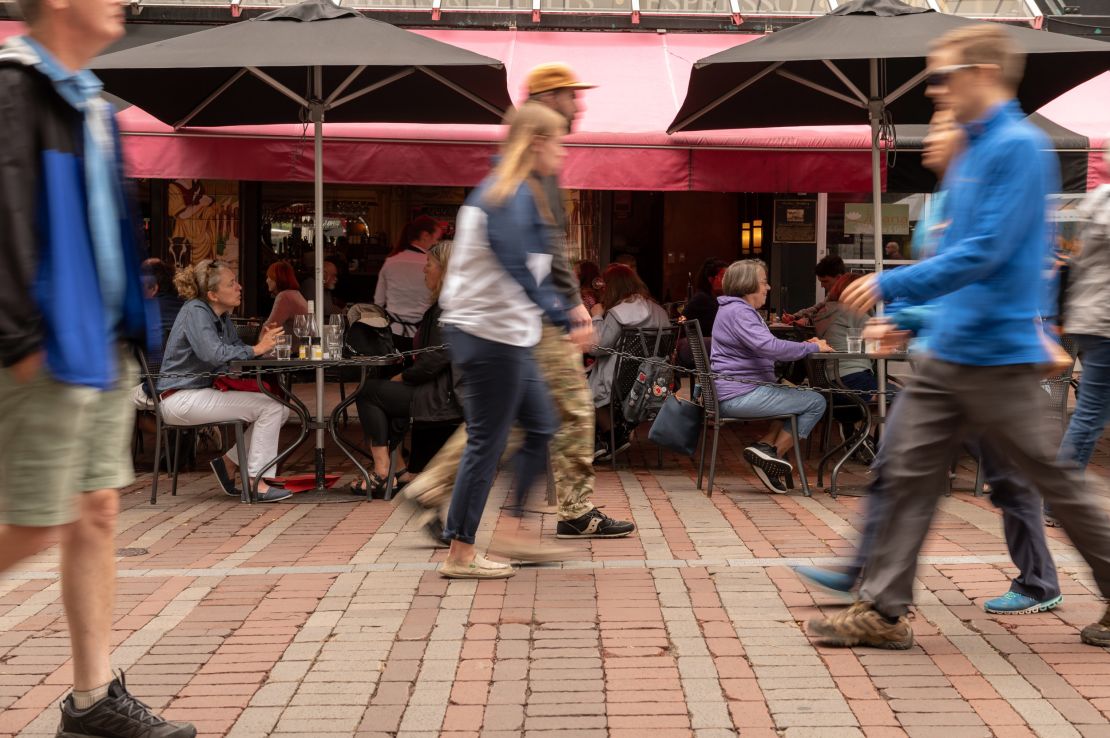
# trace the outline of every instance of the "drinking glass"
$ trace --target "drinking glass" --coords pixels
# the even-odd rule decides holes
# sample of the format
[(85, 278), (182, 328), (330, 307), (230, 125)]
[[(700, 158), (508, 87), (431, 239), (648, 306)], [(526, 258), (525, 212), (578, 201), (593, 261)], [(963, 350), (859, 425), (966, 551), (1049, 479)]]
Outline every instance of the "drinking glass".
[(284, 334), (275, 338), (275, 355), (277, 360), (289, 360), (291, 357), (292, 341), (292, 336)]
[(293, 321), (293, 333), (298, 339), (298, 346), (299, 358), (304, 359), (308, 358), (308, 338), (310, 334), (308, 332), (308, 315), (303, 314), (294, 316)]
[(332, 360), (342, 359), (343, 337), (343, 333), (342, 326), (330, 324), (325, 329), (325, 334), (327, 357)]
[(847, 353), (861, 353), (863, 349), (863, 341), (862, 336), (856, 335), (849, 335), (847, 338)]

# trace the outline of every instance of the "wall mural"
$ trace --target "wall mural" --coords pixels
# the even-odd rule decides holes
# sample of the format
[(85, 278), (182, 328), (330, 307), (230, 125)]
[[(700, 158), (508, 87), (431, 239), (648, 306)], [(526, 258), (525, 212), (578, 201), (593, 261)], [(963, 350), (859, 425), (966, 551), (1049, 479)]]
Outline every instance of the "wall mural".
[(168, 182), (167, 200), (168, 224), (168, 256), (176, 268), (182, 268), (207, 259), (218, 258), (228, 262), (238, 275), (240, 258), (239, 237), (239, 187), (236, 181), (179, 179)]

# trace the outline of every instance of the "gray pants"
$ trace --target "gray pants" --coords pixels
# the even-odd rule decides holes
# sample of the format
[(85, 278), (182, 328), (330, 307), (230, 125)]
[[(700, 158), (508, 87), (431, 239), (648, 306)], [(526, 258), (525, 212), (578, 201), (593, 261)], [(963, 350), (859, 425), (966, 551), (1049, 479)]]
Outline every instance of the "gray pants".
[(992, 456), (1009, 460), (1053, 508), (1064, 529), (1089, 565), (1102, 596), (1110, 596), (1110, 519), (1094, 496), (1086, 493), (1081, 472), (1076, 466), (1057, 462), (1052, 430), (1046, 422), (1048, 396), (1041, 388), (1036, 368), (1028, 365), (989, 367), (962, 366), (932, 359), (921, 362), (913, 380), (899, 398), (899, 422), (890, 427), (886, 437), (887, 461), (883, 471), (890, 503), (885, 520), (881, 523), (861, 587), (861, 600), (872, 602), (878, 611), (892, 618), (906, 613), (912, 602), (912, 590), (918, 557), (939, 500), (947, 486), (947, 469), (961, 437), (975, 435)]

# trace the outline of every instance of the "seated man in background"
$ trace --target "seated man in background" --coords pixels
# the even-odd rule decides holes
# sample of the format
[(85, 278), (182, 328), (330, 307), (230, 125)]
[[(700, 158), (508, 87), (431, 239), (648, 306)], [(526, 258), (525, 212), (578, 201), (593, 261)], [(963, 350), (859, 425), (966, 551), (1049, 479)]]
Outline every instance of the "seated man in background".
[[(848, 272), (843, 260), (840, 256), (833, 254), (828, 254), (819, 261), (815, 268), (815, 274), (826, 296), (830, 291), (837, 280)], [(789, 323), (794, 322), (804, 325), (812, 325), (816, 315), (825, 305), (827, 301), (823, 300), (810, 307), (800, 310), (791, 315), (784, 315), (784, 320)]]

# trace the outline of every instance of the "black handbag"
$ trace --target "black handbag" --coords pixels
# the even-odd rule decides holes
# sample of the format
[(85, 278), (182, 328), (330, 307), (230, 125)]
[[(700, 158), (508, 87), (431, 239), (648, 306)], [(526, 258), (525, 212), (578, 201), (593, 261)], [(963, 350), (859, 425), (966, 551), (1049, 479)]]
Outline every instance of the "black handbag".
[(704, 410), (701, 405), (681, 399), (672, 394), (667, 397), (651, 427), (648, 436), (650, 441), (662, 447), (688, 456), (693, 455), (698, 445), (703, 419)]

